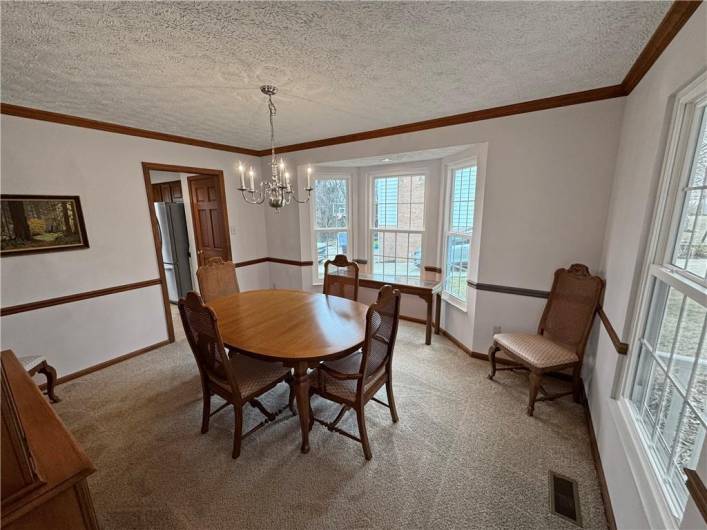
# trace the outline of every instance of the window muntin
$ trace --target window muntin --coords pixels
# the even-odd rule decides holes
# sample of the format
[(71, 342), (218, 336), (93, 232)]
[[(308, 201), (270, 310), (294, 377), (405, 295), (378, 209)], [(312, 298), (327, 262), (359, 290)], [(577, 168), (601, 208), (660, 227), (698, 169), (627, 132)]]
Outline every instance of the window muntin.
[(423, 262), (422, 243), (425, 219), (425, 175), (403, 175), (401, 176), (381, 176), (373, 178), (372, 204), (371, 253), (374, 273), (394, 276), (419, 277)]
[(688, 497), (683, 467), (695, 468), (704, 441), (707, 422), (707, 345), (704, 340), (707, 329), (707, 291), (705, 287), (707, 217), (705, 213), (705, 170), (707, 166), (706, 117), (703, 105), (685, 119), (697, 120), (698, 128), (693, 143), (687, 144), (687, 155), (683, 163), (689, 170), (684, 187), (679, 190), (674, 209), (679, 219), (668, 239), (674, 241), (666, 259), (667, 267), (660, 257), (650, 266), (647, 287), (649, 305), (641, 336), (638, 342), (636, 367), (627, 396), (633, 406), (633, 414), (652, 463), (675, 513), (682, 513)]
[(452, 169), (449, 200), (450, 208), (445, 241), (445, 262), (444, 291), (463, 302), (466, 302), (467, 290), (467, 283), (474, 216), (477, 169), (476, 164)]
[(330, 178), (316, 178), (314, 182), (313, 214), (314, 250), (317, 262), (316, 273), (316, 280), (322, 280), (324, 275), (324, 263), (338, 254), (349, 255), (351, 236), (349, 210), (349, 179), (340, 177), (332, 177)]

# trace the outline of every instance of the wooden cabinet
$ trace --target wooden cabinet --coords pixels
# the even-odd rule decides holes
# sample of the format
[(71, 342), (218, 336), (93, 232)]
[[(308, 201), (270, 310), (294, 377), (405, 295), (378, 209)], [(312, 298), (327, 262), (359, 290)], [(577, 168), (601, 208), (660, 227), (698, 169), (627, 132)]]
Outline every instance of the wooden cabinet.
[(182, 192), (181, 181), (178, 180), (174, 181), (152, 184), (153, 202), (183, 202), (183, 196)]
[(7, 350), (1, 353), (2, 377), (2, 412), (1, 467), (2, 509), (1, 526), (5, 530), (44, 529), (97, 529), (98, 525), (86, 479), (96, 470), (88, 458), (11, 351)]

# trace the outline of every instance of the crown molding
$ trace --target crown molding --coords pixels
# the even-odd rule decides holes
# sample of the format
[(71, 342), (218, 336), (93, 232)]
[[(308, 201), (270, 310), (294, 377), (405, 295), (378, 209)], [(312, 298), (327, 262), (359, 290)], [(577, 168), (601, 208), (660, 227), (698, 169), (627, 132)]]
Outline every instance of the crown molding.
[(171, 134), (137, 128), (75, 116), (27, 107), (6, 103), (0, 103), (0, 113), (8, 115), (98, 130), (120, 134), (189, 145), (198, 147), (230, 152), (254, 156), (262, 156), (259, 150), (244, 148)]
[[(354, 142), (509, 116), (625, 96), (630, 94), (700, 5), (703, 0), (675, 0), (623, 80), (620, 84), (490, 108), (395, 126), (276, 147), (277, 152), (283, 153)], [(122, 134), (260, 157), (270, 155), (270, 149), (257, 150), (153, 131), (5, 103), (0, 103), (0, 113), (9, 115)]]

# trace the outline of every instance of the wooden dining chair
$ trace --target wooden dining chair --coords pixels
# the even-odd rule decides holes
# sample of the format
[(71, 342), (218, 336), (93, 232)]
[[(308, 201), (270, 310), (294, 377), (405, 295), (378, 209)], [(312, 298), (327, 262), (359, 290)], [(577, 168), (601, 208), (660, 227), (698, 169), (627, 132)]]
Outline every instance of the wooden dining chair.
[[(242, 354), (229, 356), (224, 347), (217, 323), (217, 318), (212, 309), (204, 304), (200, 296), (194, 292), (190, 292), (179, 301), (179, 308), (185, 331), (199, 370), (203, 396), (202, 433), (208, 432), (210, 417), (229, 405), (233, 406), (235, 417), (234, 437), (232, 457), (238, 459), (242, 440), (266, 424), (274, 420), (286, 407), (284, 407), (273, 413), (269, 412), (256, 398), (274, 387), (281, 382), (286, 382), (290, 387), (288, 406), (294, 415), (294, 391), (290, 369), (279, 363), (270, 363), (254, 359)], [(266, 417), (263, 421), (244, 434), (242, 433), (243, 421), (243, 406), (247, 403), (257, 409)], [(216, 394), (227, 402), (211, 413), (211, 397)]]
[(207, 263), (197, 269), (197, 277), (200, 293), (204, 302), (207, 303), (215, 299), (224, 297), (239, 292), (239, 287), (235, 271), (235, 267), (233, 261), (224, 261), (221, 257), (210, 258)]
[(359, 280), (359, 268), (357, 263), (348, 260), (345, 255), (337, 254), (333, 260), (327, 260), (324, 265), (324, 269), (325, 273), (324, 277), (323, 294), (336, 296), (356, 301), (358, 296)]
[[(315, 421), (325, 426), (331, 431), (344, 435), (361, 443), (366, 460), (371, 460), (372, 455), (366, 429), (364, 408), (367, 402), (372, 400), (389, 408), (393, 423), (399, 422), (394, 399), (392, 383), (392, 361), (399, 319), (400, 305), (400, 292), (388, 285), (379, 290), (377, 301), (369, 307), (366, 317), (365, 341), (361, 351), (335, 361), (326, 361), (310, 374), (310, 394), (316, 394), (324, 398), (342, 405), (338, 415), (331, 423), (315, 418), (310, 408), (310, 430)], [(357, 417), (359, 438), (337, 427), (344, 414), (351, 409), (355, 410)], [(385, 383), (388, 403), (381, 401), (374, 396)]]
[[(492, 345), (489, 350), (489, 358), (491, 371), (488, 377), (492, 380), (498, 370), (528, 370), (530, 375), (530, 385), (527, 415), (533, 416), (536, 401), (546, 401), (573, 394), (574, 400), (579, 402), (581, 395), (581, 381), (580, 376), (584, 353), (595, 314), (599, 306), (605, 283), (600, 277), (591, 275), (587, 266), (579, 264), (572, 264), (569, 269), (559, 269), (555, 272), (552, 288), (538, 327), (537, 334), (519, 333), (503, 333), (494, 335)], [(544, 373), (572, 368), (572, 391), (550, 394), (541, 386)], [(496, 355), (500, 350), (515, 363), (504, 367), (497, 367)], [(538, 392), (543, 396), (538, 398)]]

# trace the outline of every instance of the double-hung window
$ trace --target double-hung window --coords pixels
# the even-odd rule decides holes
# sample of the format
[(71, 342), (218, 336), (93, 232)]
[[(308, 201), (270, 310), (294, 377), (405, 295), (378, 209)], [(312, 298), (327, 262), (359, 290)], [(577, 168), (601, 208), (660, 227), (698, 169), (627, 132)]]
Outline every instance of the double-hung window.
[(329, 177), (315, 178), (312, 212), (313, 237), (314, 243), (313, 254), (316, 258), (315, 281), (322, 281), (324, 276), (324, 265), (325, 261), (332, 259), (338, 254), (350, 255), (351, 251), (350, 244), (351, 240), (350, 201), (349, 177)]
[(407, 277), (419, 277), (423, 264), (423, 253), (422, 246), (425, 218), (425, 175), (388, 176), (377, 176), (373, 178), (372, 224), (370, 232), (371, 251), (374, 273)]
[(633, 418), (638, 426), (641, 441), (675, 515), (682, 513), (688, 497), (683, 468), (695, 468), (704, 441), (707, 423), (707, 343), (705, 339), (707, 308), (707, 118), (705, 110), (707, 94), (698, 90), (688, 98), (678, 102), (673, 134), (677, 139), (669, 150), (665, 184), (663, 213), (656, 216), (658, 226), (654, 227), (654, 258), (648, 266), (642, 298), (634, 360), (628, 381), (627, 397), (630, 401)]
[(467, 295), (467, 281), (474, 220), (477, 168), (475, 163), (458, 167), (454, 167), (450, 170), (449, 199), (449, 205), (445, 239), (445, 251), (444, 292), (465, 304)]

